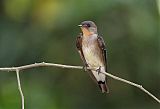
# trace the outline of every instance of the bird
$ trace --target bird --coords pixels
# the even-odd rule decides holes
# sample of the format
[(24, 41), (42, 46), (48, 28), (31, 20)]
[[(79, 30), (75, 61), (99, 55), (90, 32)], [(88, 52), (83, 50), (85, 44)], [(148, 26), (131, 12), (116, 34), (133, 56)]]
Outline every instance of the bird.
[[(77, 36), (76, 43), (76, 47), (80, 55), (82, 62), (83, 62), (85, 71), (87, 71), (92, 79), (97, 83), (102, 93), (107, 92), (105, 93), (109, 93), (109, 90), (106, 79), (107, 79), (105, 74), (101, 73), (101, 71), (107, 72), (107, 58), (106, 53), (107, 55), (106, 48), (104, 41), (102, 37), (98, 35), (97, 28), (96, 24), (92, 21), (83, 21), (79, 26), (82, 32)], [(98, 70), (93, 70), (87, 69), (88, 67), (91, 68), (95, 68)]]

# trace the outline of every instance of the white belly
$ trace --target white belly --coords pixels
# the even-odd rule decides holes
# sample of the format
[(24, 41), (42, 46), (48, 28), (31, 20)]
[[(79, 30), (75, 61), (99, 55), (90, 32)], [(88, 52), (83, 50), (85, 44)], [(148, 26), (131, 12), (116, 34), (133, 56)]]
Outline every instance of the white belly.
[[(103, 61), (102, 57), (103, 59), (101, 52), (101, 51), (98, 45), (97, 40), (97, 35), (94, 35), (90, 37), (84, 37), (83, 41), (82, 42), (82, 49), (84, 56), (85, 59), (87, 64), (88, 64), (89, 67), (95, 67), (99, 68), (101, 65), (101, 70), (104, 71), (105, 71), (104, 59)], [(92, 71), (93, 74), (97, 80), (98, 81), (105, 81), (105, 75), (101, 73), (101, 75), (100, 73), (99, 75), (97, 71)]]
[[(92, 46), (86, 48), (85, 46), (84, 48), (82, 47), (85, 59), (89, 67), (96, 67), (97, 69), (100, 68), (101, 65), (101, 70), (104, 71), (105, 71), (105, 67), (102, 60), (100, 59), (101, 57), (99, 51), (96, 47)], [(105, 77), (107, 77), (105, 75), (101, 73), (99, 75), (97, 71), (92, 71), (92, 72), (95, 77), (97, 81), (105, 81)]]
[(85, 59), (87, 63), (90, 67), (97, 67), (102, 66), (100, 67), (104, 66), (102, 61), (100, 52), (99, 48), (97, 48), (96, 44), (94, 45), (93, 43), (92, 45), (85, 47), (86, 46), (82, 47), (82, 48)]

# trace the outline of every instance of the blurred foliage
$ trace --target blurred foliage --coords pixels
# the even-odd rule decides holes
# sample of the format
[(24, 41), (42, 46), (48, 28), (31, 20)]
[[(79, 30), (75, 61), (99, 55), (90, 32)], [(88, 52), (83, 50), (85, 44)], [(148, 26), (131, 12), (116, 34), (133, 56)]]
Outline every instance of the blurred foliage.
[[(160, 5), (158, 0), (78, 0), (0, 0), (0, 67), (17, 66), (38, 62), (49, 62), (76, 65), (82, 65), (79, 55), (76, 50), (75, 43), (76, 36), (81, 30), (76, 26), (85, 20), (92, 20), (96, 22), (99, 32), (104, 38), (107, 46), (108, 54), (108, 61), (109, 71), (113, 74), (141, 84), (154, 94), (160, 98), (160, 41), (160, 16), (158, 10)], [(98, 88), (84, 71), (76, 70), (53, 68), (37, 68), (24, 71), (21, 74), (22, 85), (26, 101), (26, 109), (97, 109), (158, 109), (159, 105), (151, 98), (138, 89), (135, 88), (108, 78), (108, 82), (110, 89), (110, 94), (101, 94)], [(15, 109), (20, 108), (20, 96), (18, 92), (15, 73), (5, 72), (0, 72), (0, 109)]]

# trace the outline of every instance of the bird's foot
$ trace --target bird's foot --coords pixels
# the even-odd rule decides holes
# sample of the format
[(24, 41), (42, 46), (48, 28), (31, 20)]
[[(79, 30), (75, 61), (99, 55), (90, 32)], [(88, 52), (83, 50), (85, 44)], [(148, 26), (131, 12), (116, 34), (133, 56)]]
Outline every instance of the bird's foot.
[(83, 66), (84, 71), (86, 72), (87, 70), (87, 66)]
[(101, 67), (100, 65), (98, 69), (96, 69), (96, 72), (98, 72), (98, 76), (100, 72), (101, 74)]

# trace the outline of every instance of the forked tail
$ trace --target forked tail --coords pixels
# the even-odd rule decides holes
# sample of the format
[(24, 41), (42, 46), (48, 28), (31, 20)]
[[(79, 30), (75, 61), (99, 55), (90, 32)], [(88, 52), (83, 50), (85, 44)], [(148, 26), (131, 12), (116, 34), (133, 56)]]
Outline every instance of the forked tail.
[(100, 90), (101, 88), (101, 90), (103, 94), (104, 92), (109, 93), (109, 89), (106, 83), (106, 82), (99, 81), (98, 83)]

